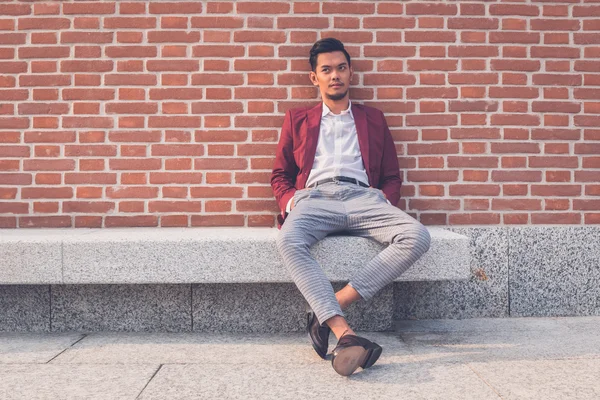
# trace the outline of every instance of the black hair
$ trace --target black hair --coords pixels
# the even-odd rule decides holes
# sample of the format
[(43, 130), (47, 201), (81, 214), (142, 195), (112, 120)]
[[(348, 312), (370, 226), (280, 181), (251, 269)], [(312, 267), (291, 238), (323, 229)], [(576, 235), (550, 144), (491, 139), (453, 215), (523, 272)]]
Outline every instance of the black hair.
[(344, 47), (343, 43), (337, 39), (333, 38), (324, 38), (314, 43), (313, 47), (311, 48), (310, 53), (309, 61), (311, 66), (311, 70), (315, 71), (317, 64), (317, 59), (319, 54), (324, 53), (328, 53), (337, 51), (341, 51), (345, 56), (348, 62), (348, 66), (352, 65), (350, 56)]

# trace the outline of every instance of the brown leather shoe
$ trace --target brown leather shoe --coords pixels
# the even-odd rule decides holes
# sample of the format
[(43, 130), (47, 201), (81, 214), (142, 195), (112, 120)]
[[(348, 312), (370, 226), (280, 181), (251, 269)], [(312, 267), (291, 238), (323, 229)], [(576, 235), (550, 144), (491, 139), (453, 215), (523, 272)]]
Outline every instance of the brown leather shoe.
[(332, 354), (332, 366), (337, 373), (343, 376), (350, 376), (359, 367), (365, 369), (371, 367), (378, 359), (382, 352), (382, 348), (377, 344), (359, 336), (351, 335), (344, 335), (339, 340), (337, 345)]
[(313, 347), (314, 349), (321, 358), (325, 359), (327, 354), (329, 337), (331, 330), (327, 325), (320, 325), (316, 316), (314, 312), (312, 311), (307, 314), (307, 331)]

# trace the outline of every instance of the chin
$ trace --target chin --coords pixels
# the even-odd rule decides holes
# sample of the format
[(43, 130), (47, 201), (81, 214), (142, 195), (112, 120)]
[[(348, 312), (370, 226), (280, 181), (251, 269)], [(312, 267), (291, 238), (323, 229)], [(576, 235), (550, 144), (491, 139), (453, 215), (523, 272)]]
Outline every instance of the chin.
[(326, 96), (328, 99), (333, 100), (335, 101), (340, 100), (346, 97), (348, 93), (348, 90), (345, 91), (341, 93), (327, 93)]

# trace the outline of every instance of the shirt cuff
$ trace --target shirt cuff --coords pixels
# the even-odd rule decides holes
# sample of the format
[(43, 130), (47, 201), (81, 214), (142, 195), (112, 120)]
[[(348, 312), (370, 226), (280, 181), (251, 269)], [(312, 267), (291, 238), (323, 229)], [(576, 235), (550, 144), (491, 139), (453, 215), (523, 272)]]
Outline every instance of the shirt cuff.
[(293, 195), (288, 202), (286, 206), (286, 213), (290, 213), (291, 211), (291, 205), (294, 198)]

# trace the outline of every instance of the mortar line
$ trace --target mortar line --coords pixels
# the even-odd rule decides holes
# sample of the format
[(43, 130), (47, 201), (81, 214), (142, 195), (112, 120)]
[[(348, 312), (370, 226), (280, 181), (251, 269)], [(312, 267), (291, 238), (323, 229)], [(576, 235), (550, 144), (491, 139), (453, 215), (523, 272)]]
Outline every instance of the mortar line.
[(488, 382), (467, 362), (463, 364), (465, 365), (474, 372), (475, 375), (485, 383), (488, 387), (494, 391), (498, 397), (498, 398), (503, 399), (503, 398), (499, 392)]
[(52, 303), (52, 284), (48, 285), (49, 289), (49, 331), (51, 332), (53, 331), (52, 324), (52, 310), (53, 312)]
[(142, 389), (135, 399), (137, 400), (141, 396), (143, 392), (149, 384), (154, 378), (160, 370), (164, 364), (160, 364), (157, 369), (154, 373), (150, 378), (146, 384)]
[(511, 270), (510, 255), (510, 228), (506, 227), (507, 249), (507, 290), (508, 312), (508, 316), (510, 317), (512, 316), (511, 311), (511, 297), (510, 274)]
[(88, 336), (88, 334), (83, 334), (81, 338), (80, 338), (62, 351), (58, 354), (48, 361), (45, 363), (48, 364), (64, 353), (71, 348)]

